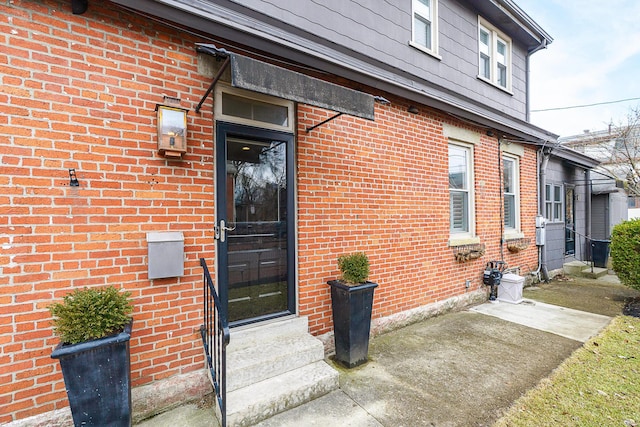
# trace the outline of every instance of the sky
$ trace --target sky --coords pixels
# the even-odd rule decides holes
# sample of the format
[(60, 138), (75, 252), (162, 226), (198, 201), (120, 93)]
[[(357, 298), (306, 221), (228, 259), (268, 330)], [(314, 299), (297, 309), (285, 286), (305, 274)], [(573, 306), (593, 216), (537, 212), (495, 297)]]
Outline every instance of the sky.
[(545, 109), (602, 103), (640, 97), (640, 0), (514, 0), (518, 5), (554, 39), (547, 49), (541, 50), (531, 56), (531, 114), (530, 121), (535, 125), (561, 136), (580, 135), (586, 130), (594, 131), (607, 129), (609, 124), (620, 125), (626, 122), (630, 109), (640, 107), (640, 99), (589, 107), (535, 112)]

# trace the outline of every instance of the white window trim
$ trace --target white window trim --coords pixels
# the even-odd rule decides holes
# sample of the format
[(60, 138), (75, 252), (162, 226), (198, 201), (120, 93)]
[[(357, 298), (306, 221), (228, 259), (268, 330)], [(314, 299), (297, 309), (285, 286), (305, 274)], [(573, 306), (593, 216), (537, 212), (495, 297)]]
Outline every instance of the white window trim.
[[(475, 233), (476, 229), (475, 208), (475, 185), (474, 162), (474, 148), (473, 144), (466, 143), (461, 141), (449, 139), (448, 147), (451, 146), (455, 146), (469, 151), (468, 182), (469, 188), (468, 192), (469, 196), (469, 210), (468, 214), (469, 222), (469, 231), (465, 232), (451, 232), (451, 224), (449, 223), (449, 234), (450, 232), (449, 246), (456, 246), (470, 244), (480, 243), (480, 238)], [(449, 214), (449, 221), (451, 217)]]
[[(477, 34), (478, 40), (477, 46), (478, 52), (478, 78), (512, 95), (512, 77), (513, 73), (512, 48), (512, 39), (503, 33), (480, 16), (478, 16), (478, 30)], [(483, 76), (480, 70), (481, 61), (480, 36), (481, 30), (487, 31), (490, 37), (490, 79)], [(507, 82), (506, 87), (499, 84), (498, 81), (497, 42), (500, 39), (507, 44), (506, 61), (507, 70), (506, 75)]]
[[(564, 187), (562, 184), (546, 183), (544, 192), (545, 200), (545, 211), (544, 215), (547, 222), (550, 223), (564, 223), (564, 196)], [(561, 201), (557, 202), (553, 200), (555, 192), (555, 188), (560, 188), (560, 200)], [(555, 211), (555, 207), (556, 203), (560, 205), (560, 210), (558, 219), (553, 218), (553, 214)], [(550, 194), (551, 200), (547, 199), (546, 194), (546, 186), (551, 188)], [(552, 218), (547, 217), (547, 207), (550, 203), (551, 209), (551, 214)]]
[[(294, 102), (287, 100), (266, 95), (251, 91), (232, 87), (222, 82), (217, 84), (215, 89), (214, 114), (214, 119), (228, 122), (241, 124), (264, 128), (284, 131), (289, 132), (294, 132), (295, 117), (294, 119), (295, 107)], [(269, 123), (228, 115), (222, 113), (222, 93), (226, 93), (252, 100), (284, 107), (288, 108), (288, 126), (281, 126)]]
[[(504, 225), (504, 239), (506, 240), (519, 238), (523, 238), (525, 236), (521, 231), (521, 210), (520, 187), (520, 157), (503, 152), (503, 169), (504, 167), (504, 159), (512, 161), (514, 166), (513, 177), (513, 184), (514, 192), (513, 190), (515, 209), (515, 227), (511, 228)], [(503, 194), (507, 194), (504, 188), (503, 189)], [(504, 214), (506, 219), (506, 211)]]
[[(438, 14), (438, 0), (431, 0), (431, 16), (427, 17), (420, 13), (417, 9), (416, 4), (419, 3), (418, 0), (412, 0), (411, 29), (411, 40), (409, 41), (409, 45), (440, 60), (443, 58), (438, 54), (439, 48)], [(415, 34), (415, 15), (417, 14), (428, 19), (431, 25), (431, 48), (428, 47), (416, 42), (414, 38)]]

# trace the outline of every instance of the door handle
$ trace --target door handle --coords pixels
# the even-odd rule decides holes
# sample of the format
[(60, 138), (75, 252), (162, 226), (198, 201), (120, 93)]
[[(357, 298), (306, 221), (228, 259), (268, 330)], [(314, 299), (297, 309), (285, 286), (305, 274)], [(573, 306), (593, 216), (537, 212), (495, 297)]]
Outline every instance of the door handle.
[(226, 232), (229, 231), (234, 231), (236, 228), (236, 226), (231, 227), (227, 227), (224, 219), (220, 220), (219, 225), (215, 226), (215, 238), (221, 241), (221, 242), (225, 242), (226, 240)]

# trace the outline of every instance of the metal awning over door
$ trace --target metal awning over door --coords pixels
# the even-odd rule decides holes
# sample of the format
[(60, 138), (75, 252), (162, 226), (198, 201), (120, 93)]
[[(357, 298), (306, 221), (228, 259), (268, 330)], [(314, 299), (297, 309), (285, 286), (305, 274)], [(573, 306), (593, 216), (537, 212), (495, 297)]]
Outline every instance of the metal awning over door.
[[(210, 44), (198, 44), (196, 50), (201, 53), (206, 53), (217, 57), (228, 58), (231, 69), (231, 86), (253, 91), (334, 111), (374, 121), (374, 96), (290, 70), (248, 57), (229, 52)], [(220, 72), (215, 79), (201, 102), (206, 98), (220, 76)]]

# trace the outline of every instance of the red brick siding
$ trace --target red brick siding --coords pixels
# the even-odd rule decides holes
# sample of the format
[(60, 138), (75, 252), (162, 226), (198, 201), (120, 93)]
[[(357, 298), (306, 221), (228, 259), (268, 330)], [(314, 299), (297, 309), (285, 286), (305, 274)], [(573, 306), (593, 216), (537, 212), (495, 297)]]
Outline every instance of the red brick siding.
[[(193, 111), (211, 81), (198, 73), (194, 43), (204, 40), (94, 1), (86, 14), (72, 16), (69, 1), (13, 1), (0, 5), (0, 109), (0, 185), (0, 268), (0, 424), (68, 405), (58, 363), (49, 357), (58, 340), (53, 336), (47, 306), (76, 287), (116, 284), (132, 292), (135, 304), (134, 329), (131, 344), (133, 384), (139, 385), (204, 367), (198, 331), (202, 314), (200, 257), (205, 257), (214, 271), (213, 133), (210, 98), (199, 115)], [(313, 334), (331, 331), (329, 291), (326, 281), (337, 276), (336, 255), (362, 249), (371, 257), (371, 278), (381, 286), (376, 290), (374, 316), (378, 318), (464, 293), (466, 278), (478, 289), (485, 261), (499, 258), (500, 208), (497, 139), (485, 136), (485, 131), (425, 108), (417, 115), (408, 114), (401, 99), (388, 106), (377, 106), (375, 122), (343, 116), (307, 134), (304, 129), (327, 117), (331, 113), (302, 105), (298, 107), (297, 168), (299, 313), (309, 316)], [(441, 130), (444, 122), (480, 133), (483, 141), (475, 147), (476, 230), (488, 252), (482, 259), (458, 264), (447, 244), (449, 236), (448, 211), (447, 142)], [(157, 154), (154, 106), (166, 95), (181, 98), (188, 113), (188, 150), (182, 161), (168, 161)], [(185, 236), (185, 275), (181, 279), (147, 280), (147, 231), (182, 231)], [(527, 148), (521, 162), (522, 227), (528, 237), (533, 237), (535, 211), (535, 151)], [(518, 254), (504, 253), (509, 265), (535, 269), (535, 246)], [(69, 187), (68, 169), (75, 167), (80, 187)]]
[[(481, 287), (481, 278), (486, 261), (500, 259), (500, 232), (499, 149), (497, 139), (485, 136), (486, 129), (475, 128), (427, 109), (416, 115), (406, 113), (407, 107), (399, 100), (390, 106), (376, 106), (376, 122), (343, 116), (307, 134), (303, 129), (328, 117), (329, 113), (318, 109), (300, 106), (299, 111), (298, 142), (298, 199), (300, 312), (309, 316), (312, 331), (319, 334), (331, 331), (330, 293), (326, 281), (338, 276), (336, 257), (345, 252), (364, 251), (370, 256), (371, 280), (379, 283), (374, 300), (374, 319), (466, 293), (465, 280), (471, 280), (471, 290)], [(462, 263), (457, 262), (449, 245), (448, 139), (442, 135), (444, 122), (482, 134), (481, 143), (474, 146), (475, 199), (476, 233), (486, 247), (486, 255), (478, 260)], [(527, 148), (520, 162), (521, 178), (521, 209), (522, 227), (527, 237), (533, 236), (536, 207), (536, 150)], [(521, 267), (524, 274), (536, 268), (535, 245), (517, 254), (509, 253), (504, 245), (504, 258), (510, 267)]]
[[(49, 357), (57, 341), (53, 336), (47, 306), (76, 287), (113, 284), (131, 290), (135, 302), (132, 344), (132, 384), (138, 385), (204, 367), (199, 332), (202, 309), (202, 275), (198, 259), (202, 256), (213, 262), (213, 155), (211, 107), (198, 114), (192, 111), (211, 81), (198, 73), (194, 43), (200, 40), (93, 1), (86, 15), (72, 16), (69, 1), (21, 2), (0, 4), (1, 79), (0, 98), (2, 133), (0, 144), (1, 171), (0, 264), (0, 424), (66, 406), (67, 400), (58, 363)], [(188, 113), (188, 151), (182, 161), (168, 161), (157, 154), (154, 105), (163, 102), (163, 95), (181, 98)], [(183, 231), (186, 257), (184, 278), (149, 281), (147, 277), (146, 231)], [(68, 169), (74, 167), (81, 187), (70, 187)]]
[(530, 241), (528, 250), (516, 254), (512, 254), (505, 250), (505, 252), (508, 262), (513, 265), (521, 267), (521, 275), (526, 275), (537, 269), (538, 256), (535, 244), (535, 218), (538, 212), (537, 195), (537, 151), (531, 147), (525, 147), (525, 155), (520, 160), (520, 182), (521, 214), (521, 228)]

